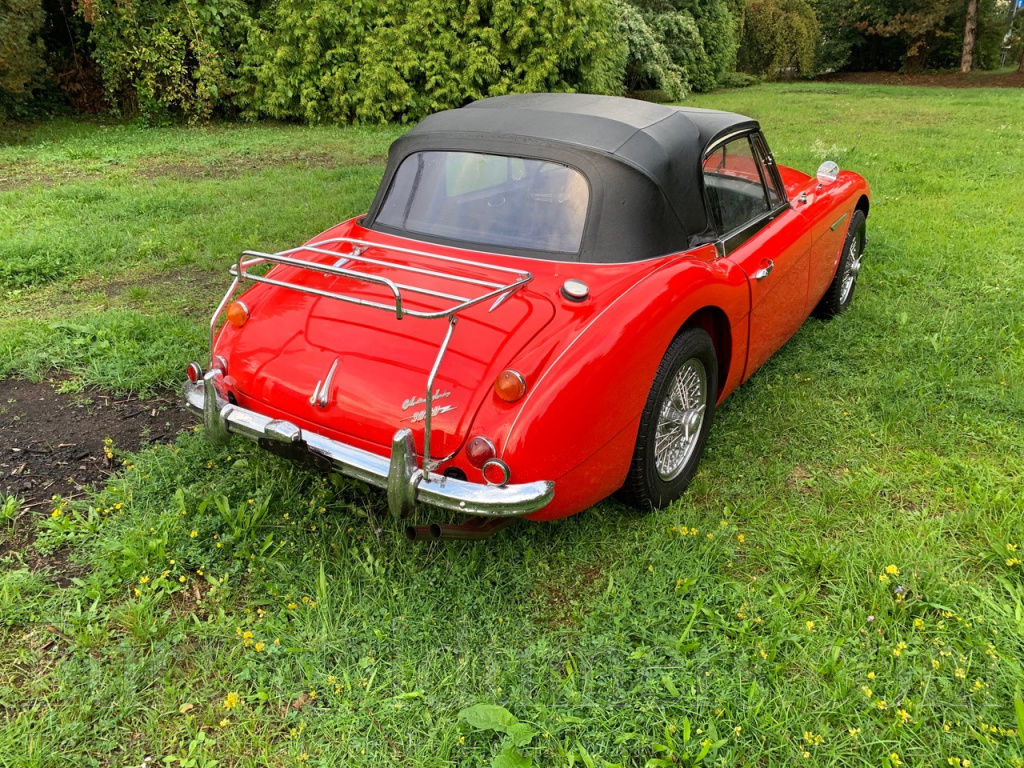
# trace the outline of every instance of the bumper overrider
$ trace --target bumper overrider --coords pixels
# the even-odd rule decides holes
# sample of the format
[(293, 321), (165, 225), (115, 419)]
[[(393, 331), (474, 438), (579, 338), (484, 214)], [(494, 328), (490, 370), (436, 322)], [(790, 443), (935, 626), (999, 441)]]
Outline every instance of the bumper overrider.
[(544, 481), (499, 486), (474, 483), (423, 471), (417, 465), (417, 456), (411, 431), (403, 428), (394, 434), (390, 459), (301, 428), (291, 422), (272, 418), (227, 402), (220, 393), (224, 388), (222, 371), (214, 368), (196, 382), (186, 381), (183, 390), (184, 405), (191, 411), (202, 418), (205, 430), (210, 440), (217, 444), (225, 444), (233, 434), (267, 446), (277, 443), (291, 452), (307, 454), (326, 468), (386, 490), (390, 512), (397, 518), (406, 518), (421, 503), (464, 514), (495, 518), (519, 517), (541, 509), (553, 499), (554, 482)]

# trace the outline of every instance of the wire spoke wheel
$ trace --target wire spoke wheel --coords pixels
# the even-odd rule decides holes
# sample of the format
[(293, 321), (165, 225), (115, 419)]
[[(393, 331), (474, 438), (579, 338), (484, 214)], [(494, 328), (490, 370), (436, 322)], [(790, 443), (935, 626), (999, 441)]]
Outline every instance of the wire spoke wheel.
[(845, 304), (848, 300), (852, 291), (861, 267), (863, 252), (860, 248), (858, 239), (855, 237), (851, 240), (850, 244), (843, 276), (840, 298), (840, 302)]
[(656, 470), (662, 481), (672, 481), (683, 471), (697, 447), (707, 405), (708, 391), (708, 378), (704, 363), (692, 357), (680, 366), (668, 388), (658, 416), (654, 449)]

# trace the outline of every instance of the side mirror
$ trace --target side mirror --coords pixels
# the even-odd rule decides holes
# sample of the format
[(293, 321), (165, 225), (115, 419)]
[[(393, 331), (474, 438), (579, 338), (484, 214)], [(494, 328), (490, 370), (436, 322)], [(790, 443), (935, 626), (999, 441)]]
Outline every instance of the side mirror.
[(836, 181), (840, 170), (838, 165), (832, 161), (825, 161), (818, 168), (816, 176), (820, 186), (828, 185)]

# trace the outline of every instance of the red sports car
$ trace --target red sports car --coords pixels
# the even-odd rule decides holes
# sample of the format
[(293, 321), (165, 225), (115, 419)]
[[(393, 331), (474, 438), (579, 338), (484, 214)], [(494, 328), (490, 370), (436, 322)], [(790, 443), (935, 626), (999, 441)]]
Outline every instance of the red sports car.
[(492, 98), (433, 115), (393, 143), (381, 185), (367, 214), (333, 227), (302, 246), (277, 253), (244, 252), (230, 270), (234, 280), (211, 321), (209, 370), (191, 362), (183, 396), (215, 441), (239, 434), (272, 451), (385, 488), (391, 513), (405, 519), (418, 503), (471, 517), (464, 523), (408, 527), (409, 538), (482, 538), (515, 516), (546, 521), (580, 512), (616, 491), (637, 505), (660, 508), (678, 497), (691, 481), (711, 429), (715, 407), (790, 338), (810, 314), (829, 318), (850, 305), (862, 259), (870, 195), (864, 178), (825, 162), (816, 179), (776, 164), (756, 121), (738, 114), (579, 94), (532, 94)]

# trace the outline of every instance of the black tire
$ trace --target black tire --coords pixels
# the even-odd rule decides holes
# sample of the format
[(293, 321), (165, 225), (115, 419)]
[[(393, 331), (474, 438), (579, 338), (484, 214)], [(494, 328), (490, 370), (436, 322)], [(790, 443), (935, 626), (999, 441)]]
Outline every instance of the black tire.
[[(814, 316), (824, 320), (845, 312), (852, 301), (864, 251), (865, 241), (866, 217), (862, 211), (856, 210), (851, 221), (836, 272), (832, 282), (813, 312)], [(848, 289), (845, 287), (852, 260), (855, 260), (854, 269)]]
[[(620, 495), (626, 502), (644, 509), (664, 507), (682, 495), (691, 481), (702, 456), (712, 424), (718, 389), (718, 365), (712, 338), (701, 328), (691, 328), (680, 333), (671, 344), (658, 369), (643, 411), (631, 466)], [(677, 427), (684, 433), (694, 426), (691, 413), (701, 402), (700, 421), (695, 430), (695, 442), (669, 440), (666, 444), (664, 438), (677, 433), (664, 431), (673, 417), (662, 418), (664, 412), (676, 404), (687, 405), (685, 410), (675, 409), (680, 418)], [(684, 402), (676, 387), (678, 377), (682, 376), (689, 396), (697, 391), (692, 386), (694, 376), (699, 377), (701, 370), (704, 376), (703, 396)], [(660, 460), (657, 453), (659, 426), (663, 429), (663, 442), (673, 460), (667, 460), (663, 450)], [(671, 453), (673, 449), (682, 452), (678, 457)], [(669, 404), (674, 395), (678, 403)]]

